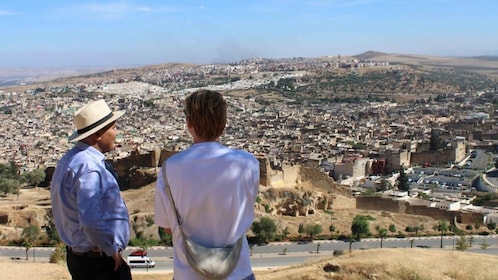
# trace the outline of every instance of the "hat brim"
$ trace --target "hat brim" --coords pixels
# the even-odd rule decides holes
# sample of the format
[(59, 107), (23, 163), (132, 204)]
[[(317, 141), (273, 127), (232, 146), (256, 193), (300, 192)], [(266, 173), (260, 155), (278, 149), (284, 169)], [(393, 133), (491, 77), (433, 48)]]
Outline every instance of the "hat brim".
[(115, 120), (122, 116), (125, 112), (124, 110), (120, 111), (113, 112), (113, 116), (101, 124), (90, 130), (84, 133), (80, 134), (79, 134), (77, 130), (72, 133), (73, 134), (69, 136), (68, 140), (69, 142), (73, 142), (81, 140), (93, 134)]

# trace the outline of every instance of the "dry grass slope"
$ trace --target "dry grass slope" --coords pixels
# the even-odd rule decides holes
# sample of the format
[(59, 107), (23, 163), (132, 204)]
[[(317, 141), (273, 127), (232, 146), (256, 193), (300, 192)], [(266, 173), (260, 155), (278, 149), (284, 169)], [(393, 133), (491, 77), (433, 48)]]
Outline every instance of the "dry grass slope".
[[(310, 280), (326, 279), (347, 280), (373, 279), (422, 280), (487, 280), (496, 279), (496, 272), (495, 265), (498, 261), (498, 256), (465, 252), (434, 249), (424, 249), (416, 248), (410, 249), (393, 248), (389, 249), (381, 249), (359, 250), (336, 257), (328, 257), (318, 258), (301, 265), (278, 269), (254, 271), (258, 280), (301, 280), (305, 279)], [(26, 280), (30, 279), (45, 280), (65, 280), (70, 278), (65, 266), (56, 264), (23, 262), (12, 262), (0, 259), (0, 279), (13, 279)], [(132, 274), (135, 280), (149, 280), (172, 279), (172, 273), (157, 273), (151, 271)], [(328, 272), (324, 270), (325, 266), (335, 270)]]

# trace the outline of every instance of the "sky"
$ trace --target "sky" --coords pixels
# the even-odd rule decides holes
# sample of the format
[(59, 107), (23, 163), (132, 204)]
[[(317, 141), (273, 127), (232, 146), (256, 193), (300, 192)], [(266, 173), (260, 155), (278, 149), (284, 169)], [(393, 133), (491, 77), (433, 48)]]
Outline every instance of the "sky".
[(53, 0), (48, 1), (30, 0), (0, 0), (0, 68), (19, 67), (71, 68), (100, 67), (129, 67), (174, 62), (203, 64), (236, 62), (244, 59), (257, 57), (272, 58), (354, 55), (370, 50), (391, 53), (450, 56), (498, 55), (498, 1), (494, 0), (308, 0), (197, 0), (125, 0), (103, 1)]

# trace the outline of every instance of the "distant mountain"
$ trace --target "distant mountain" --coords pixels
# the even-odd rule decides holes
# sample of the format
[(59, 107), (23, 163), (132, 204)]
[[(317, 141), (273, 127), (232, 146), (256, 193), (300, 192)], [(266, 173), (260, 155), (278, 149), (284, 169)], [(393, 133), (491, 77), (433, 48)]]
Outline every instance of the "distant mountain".
[(493, 61), (498, 61), (498, 56), (473, 56), (475, 57), (471, 57), (471, 58), (480, 60)]
[(30, 84), (48, 81), (58, 78), (70, 77), (77, 76), (94, 73), (103, 72), (112, 68), (79, 69), (75, 68), (74, 69), (68, 68), (61, 69), (41, 68), (30, 68), (18, 67), (16, 68), (0, 68), (0, 86), (14, 85), (19, 84)]
[[(370, 50), (359, 54), (351, 56), (340, 56), (345, 59), (349, 59), (353, 58), (358, 60), (383, 61), (389, 62), (392, 66), (401, 65), (424, 71), (439, 71), (442, 69), (450, 71), (471, 72), (486, 75), (491, 78), (498, 79), (498, 56), (451, 57), (388, 53)], [(185, 65), (193, 66), (192, 64), (172, 63), (165, 63), (161, 64), (134, 67), (103, 67), (90, 69), (68, 68), (53, 69), (47, 68), (0, 68), (0, 86), (30, 84), (34, 84), (49, 81), (53, 81), (71, 78), (83, 78), (92, 76), (111, 76), (118, 77), (126, 73), (129, 76), (131, 72), (140, 77), (141, 73), (157, 69)], [(241, 60), (238, 64), (258, 63), (256, 64), (275, 63), (284, 64), (298, 61), (312, 61), (320, 58), (306, 58), (302, 57), (273, 59), (259, 57)]]
[(381, 56), (385, 56), (386, 54), (381, 52), (373, 51), (367, 51), (365, 52), (357, 55), (353, 55), (353, 57), (354, 57), (361, 60), (369, 60), (373, 58)]
[(352, 56), (361, 60), (369, 60), (386, 61), (394, 65), (404, 65), (417, 68), (417, 69), (427, 71), (438, 71), (444, 69), (444, 70), (464, 72), (471, 72), (486, 75), (491, 78), (498, 79), (498, 56), (485, 56), (463, 57), (439, 56), (422, 55), (389, 53), (385, 53), (374, 51), (369, 51)]

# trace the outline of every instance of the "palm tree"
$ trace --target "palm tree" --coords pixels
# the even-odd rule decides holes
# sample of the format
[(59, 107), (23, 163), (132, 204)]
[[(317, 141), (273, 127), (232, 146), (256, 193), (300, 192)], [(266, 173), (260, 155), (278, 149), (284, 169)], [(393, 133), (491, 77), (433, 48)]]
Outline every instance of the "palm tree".
[(387, 229), (383, 228), (379, 228), (378, 230), (377, 228), (378, 234), (379, 239), (380, 237), (380, 248), (383, 248), (383, 239), (386, 237), (387, 233)]
[(446, 221), (442, 220), (441, 220), (435, 225), (434, 225), (433, 229), (439, 231), (441, 234), (441, 239), (440, 248), (443, 248), (443, 238), (445, 235), (445, 234), (449, 229), (449, 225)]

